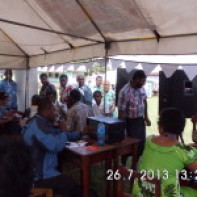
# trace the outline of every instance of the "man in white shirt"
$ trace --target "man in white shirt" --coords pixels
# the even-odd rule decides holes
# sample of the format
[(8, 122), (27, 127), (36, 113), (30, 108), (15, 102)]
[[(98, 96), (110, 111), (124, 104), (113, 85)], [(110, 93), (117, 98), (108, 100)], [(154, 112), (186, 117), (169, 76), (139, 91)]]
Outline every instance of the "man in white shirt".
[(92, 108), (94, 116), (109, 116), (109, 106), (106, 100), (104, 105), (104, 101), (102, 101), (102, 93), (99, 91), (95, 91), (93, 94), (94, 99), (93, 101)]

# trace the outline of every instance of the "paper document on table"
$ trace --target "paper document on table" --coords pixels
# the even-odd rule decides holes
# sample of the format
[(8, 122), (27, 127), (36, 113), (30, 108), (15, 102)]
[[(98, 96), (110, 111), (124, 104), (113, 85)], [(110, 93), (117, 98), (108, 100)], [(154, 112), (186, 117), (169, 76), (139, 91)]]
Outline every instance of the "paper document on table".
[(68, 142), (66, 143), (66, 147), (71, 148), (83, 147), (88, 143), (84, 141), (79, 141), (77, 142)]

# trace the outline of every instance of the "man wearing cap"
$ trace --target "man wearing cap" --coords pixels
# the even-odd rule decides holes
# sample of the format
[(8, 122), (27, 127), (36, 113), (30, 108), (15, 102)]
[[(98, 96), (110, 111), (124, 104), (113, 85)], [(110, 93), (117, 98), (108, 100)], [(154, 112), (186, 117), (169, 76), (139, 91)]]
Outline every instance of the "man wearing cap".
[(13, 78), (13, 74), (11, 69), (6, 69), (4, 75), (5, 77), (6, 78), (1, 81), (0, 82), (0, 92), (5, 92), (7, 93), (9, 97), (8, 100), (7, 105), (10, 110), (14, 112), (17, 111), (17, 84), (13, 81), (12, 76)]

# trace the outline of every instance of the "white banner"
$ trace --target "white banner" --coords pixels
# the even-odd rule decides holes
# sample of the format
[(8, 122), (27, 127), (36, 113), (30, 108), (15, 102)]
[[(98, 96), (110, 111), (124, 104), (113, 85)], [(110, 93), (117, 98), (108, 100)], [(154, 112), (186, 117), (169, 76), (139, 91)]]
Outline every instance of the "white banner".
[(110, 63), (111, 63), (113, 69), (117, 69), (121, 64), (123, 61), (124, 60), (114, 59), (110, 59)]
[(164, 73), (167, 78), (170, 78), (177, 69), (179, 66), (179, 64), (160, 64), (161, 67)]
[(55, 72), (63, 72), (64, 70), (63, 65), (59, 65), (55, 66)]
[(126, 70), (127, 72), (131, 72), (139, 63), (138, 62), (126, 61), (125, 62)]
[(197, 65), (182, 65), (184, 71), (187, 75), (190, 80), (192, 81), (197, 74)]
[(75, 69), (74, 64), (66, 63), (68, 64), (64, 64), (64, 72), (69, 71), (74, 71)]
[(158, 64), (148, 63), (141, 63), (142, 66), (144, 71), (146, 74), (147, 75), (149, 75), (157, 65)]
[(55, 66), (53, 65), (48, 67), (48, 72), (55, 72)]
[(84, 66), (88, 69), (92, 67), (95, 62), (88, 62), (84, 63)]

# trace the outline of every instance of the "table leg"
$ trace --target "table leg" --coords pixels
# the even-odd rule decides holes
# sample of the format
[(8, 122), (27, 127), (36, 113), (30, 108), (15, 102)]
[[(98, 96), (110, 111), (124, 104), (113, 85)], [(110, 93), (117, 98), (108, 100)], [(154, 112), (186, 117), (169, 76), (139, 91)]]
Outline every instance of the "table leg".
[(83, 158), (82, 157), (82, 162), (81, 177), (81, 182), (82, 190), (83, 194), (82, 197), (89, 197), (90, 195), (90, 171), (89, 158), (87, 157)]
[(137, 170), (135, 169), (137, 169), (138, 155), (138, 144), (140, 143), (137, 143), (133, 145), (133, 149), (132, 162), (131, 169)]
[(110, 169), (112, 169), (112, 160), (106, 160), (105, 163), (105, 181), (106, 179), (105, 184), (105, 195), (106, 197), (110, 197), (110, 194), (112, 182), (111, 180), (107, 180), (107, 179), (109, 175), (108, 173), (107, 175), (107, 171)]
[[(118, 155), (116, 152), (113, 162), (114, 162), (113, 167), (113, 172), (115, 173), (118, 169)], [(113, 197), (117, 197), (117, 180), (113, 180)]]

